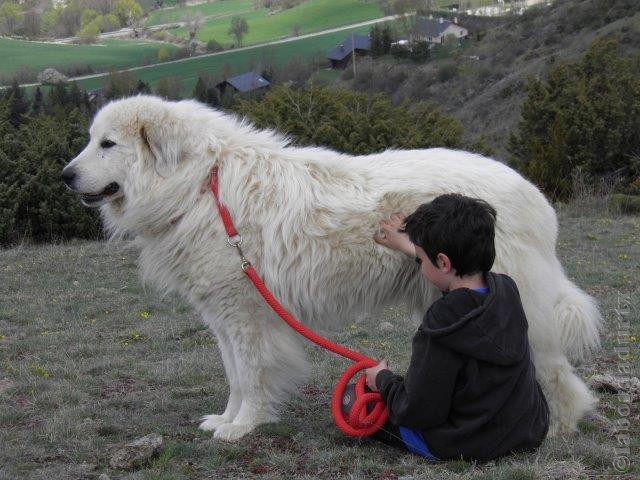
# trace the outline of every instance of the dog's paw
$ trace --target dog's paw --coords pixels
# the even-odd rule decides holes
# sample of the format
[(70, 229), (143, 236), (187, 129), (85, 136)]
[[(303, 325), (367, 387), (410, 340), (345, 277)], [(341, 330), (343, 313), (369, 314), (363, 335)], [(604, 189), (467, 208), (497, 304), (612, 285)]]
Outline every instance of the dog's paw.
[(255, 428), (255, 425), (247, 424), (242, 424), (226, 423), (217, 427), (213, 436), (214, 438), (229, 441), (233, 441), (238, 439), (250, 432)]
[(229, 419), (223, 415), (211, 414), (213, 415), (206, 415), (201, 419), (202, 421), (198, 428), (205, 431), (212, 431), (216, 429), (221, 425), (229, 423)]

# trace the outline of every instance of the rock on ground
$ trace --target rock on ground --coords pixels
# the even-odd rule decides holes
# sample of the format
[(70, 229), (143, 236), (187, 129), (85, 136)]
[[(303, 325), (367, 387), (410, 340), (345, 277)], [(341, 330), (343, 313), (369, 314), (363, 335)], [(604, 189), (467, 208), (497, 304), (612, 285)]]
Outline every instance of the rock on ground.
[(111, 468), (129, 470), (149, 460), (159, 453), (162, 447), (163, 441), (163, 437), (157, 434), (151, 434), (135, 440), (117, 451), (110, 460), (110, 464)]

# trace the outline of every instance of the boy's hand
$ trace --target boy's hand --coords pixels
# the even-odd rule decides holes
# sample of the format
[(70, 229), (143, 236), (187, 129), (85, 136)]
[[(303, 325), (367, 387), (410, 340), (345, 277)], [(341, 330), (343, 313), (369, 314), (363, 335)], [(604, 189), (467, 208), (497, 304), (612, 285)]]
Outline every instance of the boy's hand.
[(378, 391), (375, 380), (378, 373), (382, 370), (388, 369), (388, 365), (386, 360), (382, 360), (379, 364), (373, 367), (364, 370), (366, 377), (366, 383), (369, 388), (373, 391), (377, 392)]
[(374, 241), (382, 245), (392, 249), (401, 251), (410, 256), (415, 257), (415, 247), (406, 233), (401, 233), (397, 231), (404, 227), (406, 216), (400, 212), (395, 212), (387, 219), (379, 221), (379, 225), (380, 231), (374, 235)]

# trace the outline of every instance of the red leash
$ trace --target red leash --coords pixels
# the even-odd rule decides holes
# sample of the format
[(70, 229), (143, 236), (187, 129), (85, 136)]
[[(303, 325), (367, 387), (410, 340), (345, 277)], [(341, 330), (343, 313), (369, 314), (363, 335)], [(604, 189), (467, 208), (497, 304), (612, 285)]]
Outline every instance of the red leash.
[[(218, 168), (214, 167), (211, 174), (211, 188), (217, 206), (228, 236), (228, 243), (237, 249), (241, 257), (243, 270), (268, 304), (289, 326), (302, 335), (319, 346), (338, 354), (357, 363), (349, 368), (342, 376), (334, 391), (332, 399), (332, 411), (335, 422), (342, 432), (349, 436), (358, 437), (371, 436), (385, 424), (388, 418), (388, 411), (381, 395), (377, 392), (365, 392), (365, 377), (363, 376), (356, 382), (356, 400), (347, 418), (343, 413), (341, 407), (345, 390), (350, 380), (360, 371), (375, 366), (378, 362), (361, 354), (340, 345), (333, 343), (304, 326), (298, 321), (275, 299), (251, 264), (244, 256), (240, 247), (242, 238), (235, 228), (229, 211), (219, 200)], [(369, 404), (374, 404), (373, 409), (367, 414), (367, 408)]]

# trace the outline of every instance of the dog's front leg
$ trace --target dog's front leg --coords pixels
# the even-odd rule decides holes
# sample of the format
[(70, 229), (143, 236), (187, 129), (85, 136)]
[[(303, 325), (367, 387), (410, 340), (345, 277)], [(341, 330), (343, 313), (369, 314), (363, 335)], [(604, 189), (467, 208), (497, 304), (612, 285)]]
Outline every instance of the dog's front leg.
[(220, 328), (224, 330), (232, 353), (239, 394), (235, 397), (240, 399), (239, 409), (232, 420), (227, 423), (219, 423), (215, 428), (214, 437), (226, 440), (235, 440), (250, 432), (258, 425), (278, 420), (279, 407), (300, 384), (307, 375), (308, 365), (300, 339), (288, 326), (261, 303), (255, 303), (225, 319), (224, 323)]
[(212, 431), (219, 427), (220, 425), (233, 422), (240, 409), (242, 398), (242, 393), (240, 387), (239, 376), (236, 366), (232, 346), (227, 335), (223, 332), (217, 332), (216, 336), (230, 390), (229, 396), (225, 410), (221, 415), (216, 414), (206, 415), (202, 418), (199, 428), (206, 431)]

